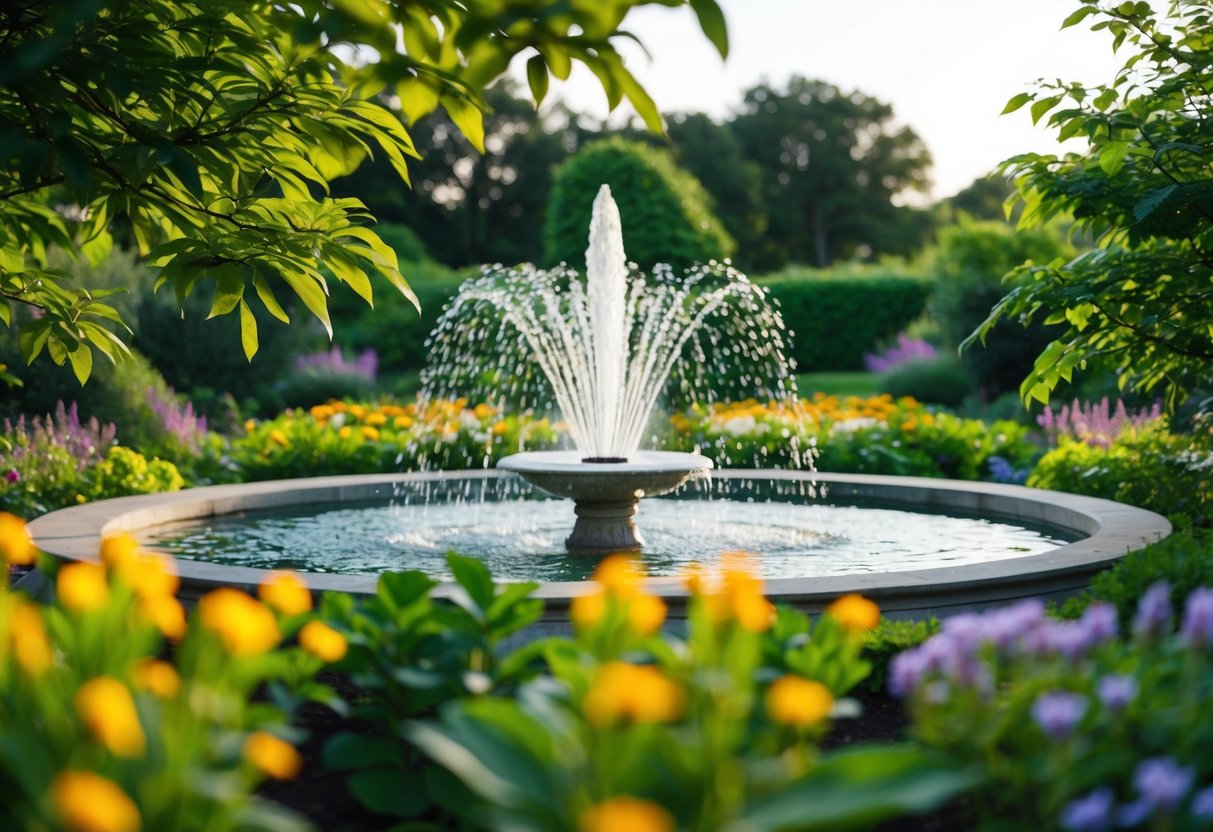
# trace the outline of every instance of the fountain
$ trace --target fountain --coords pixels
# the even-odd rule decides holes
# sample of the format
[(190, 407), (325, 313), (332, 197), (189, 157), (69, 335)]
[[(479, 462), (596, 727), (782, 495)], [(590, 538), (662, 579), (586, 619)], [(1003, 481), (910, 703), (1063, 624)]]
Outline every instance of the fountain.
[[(1104, 500), (998, 484), (813, 473), (813, 449), (790, 448), (791, 468), (714, 471), (709, 499), (659, 499), (691, 480), (707, 481), (712, 462), (701, 454), (641, 450), (655, 405), (664, 392), (696, 401), (747, 395), (775, 399), (794, 395), (778, 313), (766, 305), (764, 292), (726, 264), (699, 266), (676, 278), (661, 266), (645, 277), (626, 264), (618, 212), (605, 187), (595, 201), (585, 281), (569, 269), (491, 268), (461, 289), (431, 336), (433, 355), (425, 386), (433, 396), (488, 401), (510, 386), (512, 407), (542, 407), (550, 396), (563, 415), (576, 450), (519, 452), (500, 461), (497, 470), (435, 471), (251, 483), (102, 501), (53, 512), (34, 521), (30, 529), (44, 550), (64, 559), (93, 559), (101, 536), (125, 529), (153, 542), (190, 539), (175, 548), (184, 594), (195, 596), (215, 586), (257, 584), (270, 568), (302, 568), (312, 589), (372, 594), (379, 571), (417, 567), (441, 576), (448, 548), (485, 557), (500, 578), (545, 581), (536, 594), (547, 602), (549, 620), (560, 622), (594, 562), (592, 555), (645, 547), (634, 520), (641, 498), (659, 497), (645, 507), (653, 544), (642, 551), (654, 587), (678, 618), (686, 595), (674, 577), (688, 560), (709, 560), (725, 548), (757, 549), (769, 598), (813, 611), (844, 592), (864, 592), (893, 617), (935, 615), (1028, 597), (1063, 596), (1083, 587), (1091, 575), (1122, 555), (1171, 532), (1159, 515)], [(244, 549), (216, 554), (238, 523), (261, 512), (278, 512), (245, 536)], [(574, 501), (576, 522), (560, 548), (568, 524), (561, 501), (539, 501), (519, 477), (542, 492)], [(836, 508), (810, 500), (817, 480), (828, 485)], [(426, 538), (410, 548), (391, 541), (403, 532)], [(888, 508), (913, 511), (910, 521), (895, 519)], [(879, 509), (852, 506), (849, 501), (878, 501)], [(1005, 534), (990, 518), (1017, 524)], [(354, 511), (364, 501), (377, 501), (368, 514)], [(321, 547), (314, 553), (295, 552), (307, 544)], [(370, 543), (351, 540), (360, 528)]]

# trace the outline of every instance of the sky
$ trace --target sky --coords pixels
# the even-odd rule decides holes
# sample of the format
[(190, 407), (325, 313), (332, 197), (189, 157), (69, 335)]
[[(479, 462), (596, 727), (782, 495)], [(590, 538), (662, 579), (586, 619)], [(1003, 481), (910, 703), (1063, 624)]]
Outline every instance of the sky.
[[(742, 90), (764, 80), (779, 88), (794, 73), (831, 82), (846, 91), (859, 90), (892, 105), (897, 122), (910, 126), (924, 141), (934, 157), (932, 197), (946, 198), (993, 170), (1001, 160), (1024, 151), (1054, 152), (1059, 146), (1045, 126), (1033, 127), (1026, 108), (1008, 116), (999, 116), (1007, 100), (1041, 78), (1098, 83), (1109, 82), (1120, 65), (1106, 32), (1090, 32), (1084, 23), (1061, 31), (1060, 24), (1079, 3), (1054, 0), (721, 0), (730, 35), (730, 54), (724, 62), (700, 31), (689, 7), (635, 9), (624, 24), (650, 49), (651, 59), (625, 41), (619, 44), (628, 66), (648, 90), (663, 113), (700, 111), (723, 119), (740, 103)], [(577, 110), (605, 117), (606, 99), (591, 73), (578, 67), (567, 83), (553, 82), (552, 90)]]

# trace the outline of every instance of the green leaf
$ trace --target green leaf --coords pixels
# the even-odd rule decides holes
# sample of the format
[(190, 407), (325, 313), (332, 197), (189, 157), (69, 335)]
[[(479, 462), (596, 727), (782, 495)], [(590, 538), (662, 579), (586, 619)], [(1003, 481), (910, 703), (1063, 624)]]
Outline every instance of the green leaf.
[(719, 6), (715, 0), (690, 0), (690, 4), (696, 15), (703, 32), (717, 49), (722, 59), (727, 58), (729, 48), (727, 28), (724, 16)]
[(401, 743), (394, 738), (344, 732), (335, 735), (325, 744), (323, 752), (323, 764), (331, 769), (352, 770), (371, 767), (402, 766), (404, 762)]
[(258, 349), (259, 344), (258, 337), (257, 322), (248, 304), (242, 299), (239, 303), (242, 346), (247, 360), (251, 362)]
[(347, 782), (351, 792), (362, 805), (378, 813), (405, 818), (415, 817), (423, 811), (428, 803), (421, 778), (403, 768), (386, 768), (362, 772), (351, 776)]
[(207, 320), (231, 312), (241, 301), (245, 287), (244, 279), (237, 268), (229, 263), (214, 270), (217, 286), (215, 295)]
[(1101, 169), (1110, 176), (1116, 174), (1123, 166), (1132, 145), (1129, 141), (1118, 141), (1105, 144), (1100, 150), (1098, 160)]
[(442, 104), (454, 123), (478, 152), (484, 154), (484, 128), (483, 115), (480, 110), (466, 100), (450, 97), (442, 97)]
[(267, 310), (276, 318), (284, 323), (290, 324), (290, 318), (280, 305), (272, 291), (261, 275), (255, 275), (253, 279), (253, 284), (258, 296)]
[(1093, 4), (1089, 5), (1085, 5), (1069, 15), (1063, 22), (1060, 29), (1064, 29), (1076, 25), (1087, 17), (1099, 11), (1098, 6)]
[(545, 59), (540, 55), (536, 55), (527, 60), (526, 69), (528, 82), (536, 108), (540, 105), (546, 96), (549, 86), (549, 78)]
[(494, 585), (491, 573), (478, 558), (462, 556), (454, 552), (449, 552), (446, 557), (447, 563), (457, 583), (465, 589), (472, 600), (483, 613), (492, 605), (494, 594)]
[(389, 601), (397, 608), (403, 608), (408, 606), (427, 595), (432, 588), (438, 585), (437, 581), (416, 570), (403, 572), (383, 574), (378, 581), (377, 595)]
[(1034, 96), (1030, 93), (1022, 92), (1010, 98), (1002, 111), (1003, 115), (1016, 111), (1024, 106), (1028, 101), (1032, 100)]
[(326, 294), (315, 278), (311, 276), (290, 271), (285, 269), (282, 273), (283, 279), (288, 283), (305, 305), (322, 323), (331, 341), (333, 334), (332, 327), (328, 311)]
[(1051, 97), (1038, 100), (1033, 103), (1030, 108), (1030, 112), (1033, 124), (1037, 124), (1042, 116), (1058, 104), (1064, 96), (1058, 95)]
[(83, 387), (91, 373), (93, 362), (92, 350), (87, 344), (81, 343), (75, 349), (67, 354), (74, 374)]

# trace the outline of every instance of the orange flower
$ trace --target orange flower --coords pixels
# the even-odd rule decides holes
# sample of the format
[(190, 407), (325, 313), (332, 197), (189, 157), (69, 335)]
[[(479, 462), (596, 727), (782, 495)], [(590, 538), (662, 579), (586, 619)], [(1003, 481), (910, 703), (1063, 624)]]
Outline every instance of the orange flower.
[(173, 559), (165, 555), (154, 553), (142, 553), (137, 555), (130, 567), (122, 572), (122, 576), (142, 600), (174, 596), (180, 584)]
[(592, 578), (601, 585), (607, 593), (621, 599), (630, 599), (639, 592), (643, 577), (635, 557), (624, 554), (614, 554), (606, 557), (598, 564)]
[(835, 618), (844, 629), (854, 632), (869, 631), (876, 627), (880, 618), (880, 613), (878, 605), (860, 595), (852, 593), (842, 596), (826, 607), (825, 612)]
[(306, 651), (328, 663), (337, 662), (345, 656), (348, 650), (348, 644), (345, 638), (341, 633), (319, 621), (311, 621), (304, 626), (299, 634), (299, 643)]
[(338, 434), (341, 439), (345, 439), (350, 437), (352, 435), (352, 431), (350, 426), (346, 425), (339, 430)]
[(302, 766), (302, 758), (292, 745), (264, 731), (258, 731), (249, 736), (244, 747), (244, 757), (263, 773), (275, 779), (281, 780), (295, 778)]
[(84, 562), (74, 562), (61, 567), (57, 579), (57, 593), (59, 601), (65, 608), (78, 612), (88, 612), (103, 608), (109, 600), (109, 589), (104, 568), (100, 563)]
[(209, 593), (200, 600), (199, 607), (203, 627), (217, 634), (227, 650), (236, 656), (249, 656), (261, 654), (274, 647), (280, 639), (277, 623), (271, 611), (267, 607), (243, 592), (229, 588), (220, 588)]
[(378, 429), (374, 427), (363, 425), (365, 426), (360, 427), (360, 433), (363, 438), (369, 441), (378, 441), (380, 437), (380, 433)]
[(163, 699), (170, 699), (177, 695), (181, 686), (181, 679), (174, 667), (166, 662), (149, 658), (136, 663), (132, 669), (132, 676), (134, 684), (138, 689), (148, 691)]
[(671, 832), (675, 827), (673, 818), (663, 807), (656, 803), (627, 796), (621, 796), (606, 800), (593, 806), (584, 812), (579, 819), (578, 826), (579, 832)]
[(668, 609), (666, 603), (659, 597), (645, 593), (636, 596), (630, 603), (628, 609), (629, 622), (634, 630), (641, 635), (652, 635), (658, 631), (665, 619)]
[(269, 433), (269, 438), (271, 442), (281, 447), (287, 447), (290, 443), (288, 438), (280, 429), (274, 429)]
[(762, 595), (762, 581), (753, 574), (749, 556), (743, 553), (733, 553), (725, 556), (725, 568), (722, 576), (723, 594), (730, 612), (742, 628), (755, 633), (764, 632), (770, 628), (774, 613), (774, 606)]
[(596, 727), (604, 727), (620, 721), (642, 722), (669, 722), (681, 717), (686, 697), (682, 688), (653, 666), (641, 666), (615, 661), (601, 667), (583, 701), (583, 708), (588, 721)]
[(394, 418), (393, 423), (394, 427), (401, 430), (409, 428), (414, 424), (414, 420), (410, 417), (406, 415), (399, 415)]
[(34, 562), (37, 551), (29, 534), (26, 522), (17, 516), (7, 512), (0, 512), (0, 560), (10, 565), (28, 565)]
[(815, 681), (792, 675), (785, 675), (776, 680), (769, 689), (766, 696), (766, 708), (772, 719), (781, 724), (799, 727), (806, 727), (817, 723), (828, 716), (834, 704), (833, 696), (825, 686)]
[(572, 623), (576, 626), (582, 628), (594, 626), (602, 619), (606, 612), (607, 605), (606, 594), (602, 589), (597, 589), (591, 592), (576, 596), (571, 600), (569, 612)]
[(64, 828), (70, 832), (138, 832), (141, 826), (141, 819), (137, 806), (116, 783), (92, 772), (64, 770), (55, 775), (51, 787), (51, 798)]
[(387, 415), (381, 412), (374, 412), (367, 415), (363, 421), (366, 426), (379, 427), (383, 426), (387, 423), (388, 419)]
[(100, 676), (90, 680), (79, 688), (74, 699), (76, 710), (89, 731), (115, 756), (126, 757), (136, 757), (143, 754), (146, 742), (130, 692), (120, 681), (108, 676)]
[(53, 660), (53, 650), (45, 628), (39, 606), (12, 597), (13, 606), (10, 611), (9, 638), (18, 665), (31, 677), (39, 676), (51, 667)]
[(139, 602), (139, 613), (169, 639), (175, 641), (180, 639), (185, 635), (187, 628), (185, 613), (181, 604), (171, 595), (161, 595), (142, 598)]
[(140, 550), (139, 545), (135, 537), (128, 532), (104, 536), (100, 545), (99, 555), (101, 562), (113, 571), (122, 571), (133, 563)]
[(313, 607), (311, 594), (305, 583), (297, 574), (287, 571), (275, 571), (259, 586), (258, 595), (262, 601), (285, 615), (298, 615), (308, 611)]

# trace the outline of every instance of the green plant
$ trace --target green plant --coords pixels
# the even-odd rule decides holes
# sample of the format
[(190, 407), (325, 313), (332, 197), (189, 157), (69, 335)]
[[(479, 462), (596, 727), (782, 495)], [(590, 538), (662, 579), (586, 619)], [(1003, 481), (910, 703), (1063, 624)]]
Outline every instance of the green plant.
[(940, 626), (938, 618), (930, 617), (923, 620), (900, 620), (882, 619), (877, 626), (866, 634), (862, 656), (871, 666), (871, 671), (858, 687), (865, 692), (878, 693), (887, 691), (890, 665), (897, 655), (909, 649), (917, 647), (939, 631)]
[(184, 485), (184, 480), (173, 463), (157, 458), (148, 459), (136, 451), (127, 447), (115, 445), (110, 448), (101, 461), (84, 472), (84, 497), (94, 500), (136, 494), (146, 494), (180, 490)]
[(771, 297), (780, 305), (785, 320), (797, 323), (791, 338), (791, 354), (801, 372), (850, 371), (863, 369), (863, 356), (881, 340), (892, 338), (923, 313), (931, 290), (929, 283), (918, 278), (890, 272), (882, 268), (818, 271), (800, 267), (791, 267), (762, 277), (756, 281), (769, 290)]
[(432, 717), (444, 702), (510, 690), (528, 670), (523, 662), (498, 659), (503, 640), (536, 621), (543, 609), (542, 601), (529, 597), (537, 585), (524, 583), (496, 585), (480, 561), (450, 553), (446, 561), (461, 591), (438, 599), (432, 593), (438, 582), (417, 571), (382, 576), (374, 596), (360, 601), (346, 595), (326, 594), (321, 611), (323, 618), (346, 637), (351, 649), (336, 666), (360, 689), (360, 697), (348, 714), (357, 730), (338, 733), (329, 740), (324, 751), (324, 765), (347, 773), (349, 790), (367, 809), (399, 819), (425, 817), (434, 821), (436, 812), (457, 813), (469, 796), (409, 744), (400, 742), (401, 730), (408, 720)]
[(586, 230), (590, 224), (592, 204), (602, 184), (610, 185), (619, 208), (627, 255), (646, 271), (657, 263), (669, 263), (675, 270), (728, 257), (735, 245), (710, 210), (710, 198), (696, 178), (676, 167), (670, 152), (619, 139), (609, 139), (587, 145), (556, 171), (545, 217), (545, 259), (551, 266), (563, 261), (578, 272), (584, 269)]
[(1017, 94), (1007, 104), (1005, 113), (1028, 105), (1034, 123), (1045, 118), (1060, 140), (1082, 138), (1086, 151), (1061, 155), (1024, 154), (1005, 161), (1003, 169), (1015, 179), (1023, 209), (1020, 225), (1029, 226), (1072, 215), (1076, 230), (1094, 236), (1097, 247), (1069, 261), (1025, 266), (1010, 278), (1011, 291), (970, 339), (979, 341), (1001, 320), (1031, 320), (1060, 326), (1019, 388), (1023, 397), (1047, 401), (1051, 392), (1080, 369), (1116, 370), (1121, 388), (1165, 396), (1172, 406), (1208, 378), (1213, 355), (1208, 328), (1213, 318), (1213, 296), (1208, 291), (1213, 265), (1209, 254), (1213, 241), (1213, 180), (1207, 175), (1213, 156), (1213, 134), (1207, 128), (1212, 109), (1208, 93), (1213, 66), (1209, 21), (1213, 6), (1200, 0), (1174, 0), (1156, 7), (1142, 1), (1103, 5), (1086, 0), (1062, 24), (1068, 27), (1092, 18), (1091, 29), (1105, 31), (1126, 62), (1109, 84), (1041, 82), (1035, 91)]
[(1074, 622), (1048, 619), (1043, 604), (1035, 600), (979, 614), (969, 613), (944, 620), (941, 632), (919, 647), (898, 655), (890, 671), (890, 689), (909, 700), (913, 735), (926, 746), (979, 766), (988, 774), (988, 787), (977, 793), (970, 805), (982, 815), (977, 829), (1094, 830), (1115, 828), (1193, 830), (1207, 828), (1213, 811), (1213, 768), (1204, 748), (1213, 731), (1213, 713), (1204, 705), (1213, 689), (1213, 589), (1197, 589), (1190, 594), (1178, 629), (1165, 582), (1148, 588), (1139, 599), (1129, 638), (1119, 638), (1116, 611), (1110, 604), (1093, 604)]
[(959, 359), (948, 354), (934, 359), (909, 361), (881, 374), (876, 382), (878, 389), (895, 397), (909, 396), (926, 403), (956, 408), (975, 392), (972, 378)]

